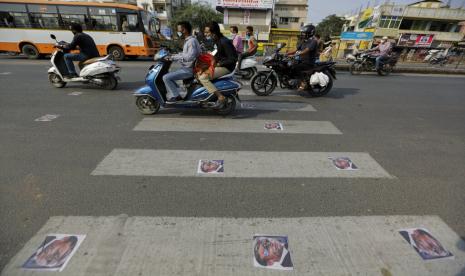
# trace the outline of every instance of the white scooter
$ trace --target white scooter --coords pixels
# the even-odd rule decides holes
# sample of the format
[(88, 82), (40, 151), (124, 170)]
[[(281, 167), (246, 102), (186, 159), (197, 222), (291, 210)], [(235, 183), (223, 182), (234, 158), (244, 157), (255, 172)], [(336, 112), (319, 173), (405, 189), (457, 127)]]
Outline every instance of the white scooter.
[(53, 86), (60, 88), (64, 87), (67, 83), (72, 82), (88, 83), (104, 89), (111, 90), (115, 89), (117, 86), (119, 78), (116, 73), (120, 71), (120, 69), (112, 59), (112, 55), (109, 55), (102, 57), (93, 58), (79, 63), (80, 70), (79, 77), (70, 78), (66, 78), (63, 76), (69, 74), (64, 58), (66, 42), (62, 41), (58, 42), (52, 33), (50, 37), (56, 41), (55, 47), (56, 51), (52, 54), (51, 59), (52, 66), (48, 71), (49, 80)]
[(248, 80), (252, 78), (257, 72), (257, 61), (255, 56), (250, 56), (245, 58), (241, 61), (241, 65), (240, 68), (235, 71), (235, 76), (240, 76), (244, 79)]

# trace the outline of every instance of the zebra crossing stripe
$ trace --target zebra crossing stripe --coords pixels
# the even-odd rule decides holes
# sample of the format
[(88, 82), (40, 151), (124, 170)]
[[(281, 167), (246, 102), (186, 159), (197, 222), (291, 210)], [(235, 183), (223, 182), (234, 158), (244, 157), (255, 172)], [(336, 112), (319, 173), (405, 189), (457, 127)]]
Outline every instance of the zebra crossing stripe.
[[(31, 275), (36, 273), (21, 270), (21, 265), (35, 251), (48, 233), (86, 234), (86, 238), (63, 272), (63, 275), (91, 275), (95, 276), (108, 275), (242, 275), (270, 275), (270, 270), (253, 267), (253, 256), (252, 239), (254, 234), (285, 235), (289, 238), (289, 250), (294, 266), (294, 272), (274, 272), (280, 275), (368, 275), (462, 275), (465, 261), (465, 242), (437, 216), (364, 216), (330, 217), (264, 218), (131, 217), (122, 215), (106, 217), (51, 217), (48, 221), (7, 264), (2, 274), (6, 276)], [(428, 229), (440, 242), (443, 246), (455, 255), (454, 259), (430, 261), (423, 261), (411, 246), (399, 235), (398, 229), (423, 227)]]
[(239, 108), (243, 110), (266, 110), (289, 111), (301, 111), (314, 112), (317, 110), (309, 104), (305, 103), (293, 102), (284, 102), (262, 101), (243, 101), (239, 107)]
[[(264, 120), (242, 119), (207, 118), (168, 118), (158, 117), (156, 118), (145, 118), (133, 129), (136, 131), (160, 131), (164, 132), (168, 131), (191, 132), (227, 132), (250, 133), (279, 133), (302, 134), (334, 134), (339, 135), (343, 133), (338, 129), (329, 121), (305, 121), (285, 120)], [(264, 124), (277, 121), (284, 125), (284, 131), (272, 131), (264, 129)]]
[[(147, 176), (158, 176), (191, 177), (195, 176), (216, 177), (271, 178), (395, 178), (387, 172), (367, 153), (354, 152), (350, 153), (339, 152), (335, 153), (327, 152), (271, 152), (249, 151), (217, 151), (173, 150), (127, 149), (114, 149), (95, 169), (91, 174), (96, 175)], [(197, 174), (199, 160), (224, 160), (224, 173), (203, 175)], [(359, 169), (354, 171), (337, 170), (328, 158), (340, 156), (349, 157)]]

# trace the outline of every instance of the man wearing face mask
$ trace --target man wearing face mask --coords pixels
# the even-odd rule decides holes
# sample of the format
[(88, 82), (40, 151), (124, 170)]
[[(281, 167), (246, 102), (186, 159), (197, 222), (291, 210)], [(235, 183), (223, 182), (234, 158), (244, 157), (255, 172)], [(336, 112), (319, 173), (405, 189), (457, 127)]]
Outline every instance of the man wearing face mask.
[(376, 70), (380, 69), (381, 62), (386, 59), (387, 59), (392, 49), (392, 44), (388, 41), (388, 37), (384, 36), (381, 40), (380, 44), (374, 48), (369, 50), (368, 52), (377, 52), (373, 55), (377, 57), (376, 58)]
[(70, 29), (74, 35), (72, 42), (63, 47), (68, 50), (75, 50), (78, 46), (80, 50), (80, 54), (68, 53), (64, 54), (65, 63), (68, 69), (69, 75), (65, 77), (73, 78), (78, 76), (75, 70), (74, 66), (73, 61), (84, 61), (96, 57), (100, 56), (98, 50), (94, 41), (91, 36), (82, 32), (82, 25), (75, 23), (70, 24)]
[(247, 44), (246, 42), (245, 52), (239, 55), (238, 60), (238, 66), (236, 67), (240, 68), (240, 65), (243, 59), (247, 57), (255, 55), (257, 51), (258, 45), (254, 36), (253, 30), (253, 26), (247, 26), (246, 29), (246, 36)]
[(180, 61), (182, 67), (176, 71), (168, 73), (163, 76), (163, 80), (167, 89), (167, 91), (171, 93), (171, 98), (166, 102), (174, 102), (183, 100), (179, 93), (179, 88), (176, 82), (177, 80), (181, 80), (193, 78), (194, 76), (193, 70), (194, 64), (201, 51), (200, 45), (197, 39), (192, 34), (192, 25), (188, 22), (184, 21), (177, 24), (178, 36), (184, 39), (183, 52), (179, 54), (171, 56), (172, 61)]

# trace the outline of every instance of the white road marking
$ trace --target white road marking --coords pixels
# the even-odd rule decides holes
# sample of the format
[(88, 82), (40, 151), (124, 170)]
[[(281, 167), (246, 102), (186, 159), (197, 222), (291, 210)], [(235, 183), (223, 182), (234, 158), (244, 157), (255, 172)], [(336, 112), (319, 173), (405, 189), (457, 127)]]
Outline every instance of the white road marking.
[(82, 92), (75, 91), (67, 94), (70, 96), (79, 96), (83, 94), (83, 92)]
[(48, 122), (53, 120), (59, 117), (61, 115), (55, 114), (47, 114), (45, 115), (40, 117), (36, 119), (35, 120), (35, 121), (42, 122)]
[(284, 102), (264, 101), (242, 101), (239, 109), (250, 110), (265, 110), (288, 111), (301, 111), (314, 112), (317, 110), (309, 104), (305, 103), (291, 102)]
[(12, 73), (10, 72), (4, 72), (0, 73), (0, 75), (9, 75)]
[[(249, 151), (208, 151), (129, 149), (114, 149), (96, 168), (91, 174), (96, 175), (147, 176), (162, 176), (185, 177), (202, 176), (197, 174), (197, 168), (199, 160), (224, 160), (224, 173), (215, 175), (204, 175), (208, 177), (265, 178), (395, 178), (387, 172), (367, 153), (354, 152), (350, 153), (312, 152), (271, 152)], [(348, 156), (360, 169), (352, 171), (337, 170), (328, 158), (332, 156)]]
[(247, 133), (281, 133), (304, 134), (334, 134), (339, 135), (343, 133), (330, 122), (326, 121), (312, 121), (280, 120), (284, 127), (284, 131), (278, 132), (272, 132), (264, 129), (264, 124), (276, 120), (261, 120), (239, 119), (209, 118), (171, 118), (155, 117), (153, 118), (145, 118), (133, 129), (136, 131), (172, 131), (195, 132), (224, 132)]
[[(86, 238), (63, 271), (64, 275), (90, 275), (94, 276), (111, 275), (119, 276), (126, 275), (239, 275), (243, 276), (256, 275), (363, 275), (462, 275), (465, 261), (465, 242), (437, 216), (372, 216), (271, 218), (138, 217), (122, 215), (109, 217), (51, 217), (47, 222), (6, 265), (2, 275), (14, 276), (31, 274), (19, 268), (37, 248), (47, 234), (54, 233), (85, 234)], [(287, 235), (289, 240), (289, 249), (294, 266), (294, 272), (273, 272), (253, 267), (253, 235), (257, 233), (276, 235)], [(423, 261), (398, 232), (400, 228), (425, 227), (440, 241), (444, 247), (455, 255), (454, 259), (430, 261)]]

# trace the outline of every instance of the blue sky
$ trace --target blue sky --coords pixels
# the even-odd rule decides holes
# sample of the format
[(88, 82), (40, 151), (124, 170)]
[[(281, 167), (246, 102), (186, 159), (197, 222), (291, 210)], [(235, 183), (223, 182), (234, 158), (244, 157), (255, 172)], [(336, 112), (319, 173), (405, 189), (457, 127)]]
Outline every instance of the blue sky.
[[(361, 7), (359, 6), (363, 5), (364, 9), (369, 1), (372, 7), (375, 3), (384, 3), (385, 0), (325, 0), (308, 0), (308, 5), (310, 22), (315, 24), (320, 22), (324, 18), (328, 15), (332, 14), (336, 14), (341, 15), (345, 13)], [(451, 4), (453, 8), (454, 7), (460, 7), (465, 0), (452, 0)], [(389, 1), (401, 4), (408, 4), (417, 1), (413, 0), (394, 0)], [(443, 1), (443, 2), (447, 3), (447, 0)]]

